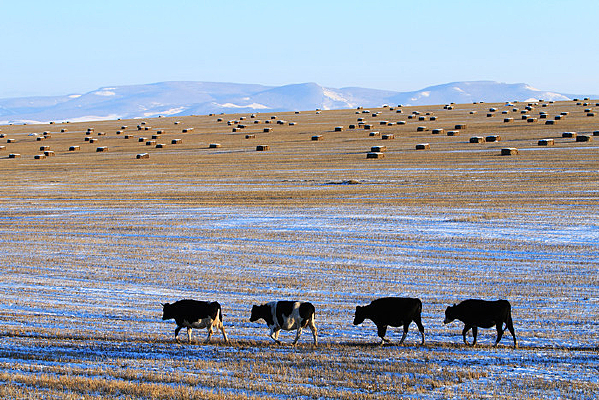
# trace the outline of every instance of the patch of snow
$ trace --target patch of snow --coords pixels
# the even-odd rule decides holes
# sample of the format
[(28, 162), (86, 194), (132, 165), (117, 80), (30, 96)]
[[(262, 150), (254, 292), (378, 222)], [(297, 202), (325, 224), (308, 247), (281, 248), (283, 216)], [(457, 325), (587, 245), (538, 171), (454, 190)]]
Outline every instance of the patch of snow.
[(187, 108), (185, 107), (180, 107), (176, 108), (173, 108), (168, 110), (156, 112), (150, 112), (144, 113), (144, 117), (148, 117), (156, 115), (170, 115), (177, 114), (185, 110)]
[(102, 116), (97, 116), (91, 115), (74, 118), (65, 119), (71, 122), (80, 122), (95, 121), (116, 120), (122, 117), (118, 114), (108, 114), (110, 115)]
[(116, 95), (116, 93), (112, 91), (108, 90), (100, 90), (92, 93), (99, 96), (105, 96), (107, 97)]
[(67, 97), (72, 98), (78, 98), (82, 96), (79, 94), (72, 94), (74, 95), (70, 95)]
[(464, 90), (463, 90), (460, 88), (456, 86), (452, 87), (452, 89), (456, 91), (461, 93), (465, 93)]
[(263, 109), (268, 109), (270, 108), (266, 106), (258, 103), (253, 103), (246, 105), (239, 105), (231, 103), (218, 104), (217, 102), (217, 106), (228, 108), (242, 108)]
[(420, 96), (424, 97), (428, 97), (430, 96), (430, 92), (428, 91), (422, 91), (424, 92), (420, 92)]
[(329, 98), (335, 101), (344, 102), (349, 103), (348, 100), (341, 96), (337, 93), (329, 89), (323, 88), (323, 92), (324, 96)]

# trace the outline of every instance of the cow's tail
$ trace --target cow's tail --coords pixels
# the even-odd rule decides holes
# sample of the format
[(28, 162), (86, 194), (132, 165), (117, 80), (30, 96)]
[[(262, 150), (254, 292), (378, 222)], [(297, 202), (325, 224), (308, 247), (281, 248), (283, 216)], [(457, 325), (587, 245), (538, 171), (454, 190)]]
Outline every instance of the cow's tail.
[(507, 314), (505, 321), (505, 327), (503, 327), (503, 332), (501, 333), (505, 333), (509, 326), (513, 325), (513, 323), (511, 313), (511, 306), (508, 301)]

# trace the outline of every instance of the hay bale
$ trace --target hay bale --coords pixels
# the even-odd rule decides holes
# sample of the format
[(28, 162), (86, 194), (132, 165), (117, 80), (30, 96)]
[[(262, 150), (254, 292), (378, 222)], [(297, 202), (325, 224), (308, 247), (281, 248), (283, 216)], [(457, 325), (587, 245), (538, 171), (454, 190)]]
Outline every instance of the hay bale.
[(497, 108), (491, 107), (490, 109), (489, 107), (489, 112), (496, 112), (497, 110)]
[(130, 139), (135, 137), (132, 135), (124, 135), (124, 139)]
[(406, 123), (406, 121), (399, 121), (398, 120), (397, 125), (405, 125)]
[(94, 128), (88, 128), (86, 132), (93, 133), (94, 132)]
[(119, 130), (117, 132), (116, 130), (116, 135), (119, 135), (123, 133), (123, 131)]
[(364, 129), (368, 130), (372, 129), (372, 125), (370, 124), (364, 124), (363, 127)]
[(0, 151), (7, 149), (6, 148), (6, 146), (0, 146)]
[(171, 144), (180, 144), (182, 143), (182, 139), (172, 139), (171, 142)]
[(425, 130), (427, 130), (426, 126), (418, 126), (417, 128), (417, 132), (427, 131)]
[(272, 128), (268, 127), (265, 127), (263, 130), (264, 133), (268, 133), (272, 131)]
[(37, 138), (36, 136), (36, 141), (42, 141), (46, 139), (46, 137), (42, 136), (38, 136)]
[(166, 146), (166, 144), (162, 143), (157, 143), (155, 147), (156, 148), (165, 148)]
[(372, 131), (374, 132), (370, 132), (369, 135), (369, 136), (373, 137), (378, 136), (380, 136), (380, 132), (376, 131)]
[(590, 135), (578, 135), (576, 138), (576, 142), (588, 142), (592, 141), (592, 138), (594, 138)]
[(334, 129), (335, 132), (339, 132), (343, 131), (343, 126), (336, 126)]
[(555, 125), (556, 123), (556, 121), (554, 120), (547, 120), (546, 122), (545, 120), (545, 125)]
[(141, 153), (136, 155), (136, 159), (149, 159), (149, 154), (147, 153)]
[(599, 129), (598, 131), (594, 131), (593, 134), (593, 136), (599, 136)]
[(318, 141), (323, 140), (323, 136), (321, 135), (315, 135), (311, 137), (311, 140), (314, 141)]
[(569, 114), (569, 112), (568, 111), (564, 111), (559, 114), (563, 116), (568, 116)]
[(556, 115), (554, 118), (554, 120), (560, 120), (564, 117), (561, 115)]
[(182, 129), (182, 133), (188, 133), (194, 130), (194, 128), (192, 127), (190, 128), (186, 128)]
[(504, 123), (508, 123), (513, 121), (513, 118), (509, 117), (511, 118), (504, 118), (503, 121)]
[(257, 146), (256, 147), (256, 151), (268, 151), (270, 150), (270, 146), (268, 145), (259, 145)]
[(430, 144), (428, 143), (420, 143), (422, 144), (418, 144), (415, 146), (416, 150), (426, 150), (430, 149)]
[(501, 154), (502, 156), (517, 155), (519, 154), (519, 152), (517, 148), (502, 148), (501, 150)]
[(209, 146), (209, 148), (220, 148), (221, 146), (221, 144), (219, 143), (210, 143)]
[(382, 152), (368, 152), (367, 155), (367, 159), (375, 159), (384, 158), (385, 156), (386, 155)]
[(350, 124), (348, 127), (348, 129), (356, 129), (356, 125), (354, 124)]
[(383, 146), (372, 146), (371, 148), (371, 152), (385, 152), (387, 150), (387, 146), (381, 145)]
[(419, 116), (418, 119), (420, 121), (425, 121), (426, 119), (426, 117), (424, 116)]
[(458, 136), (460, 133), (460, 131), (455, 130), (451, 130), (446, 133), (447, 136)]
[(501, 136), (499, 135), (489, 135), (485, 137), (485, 141), (488, 142), (496, 142), (501, 141)]
[(61, 133), (64, 133), (68, 131), (66, 128), (62, 128), (61, 131)]
[(43, 152), (46, 157), (51, 157), (55, 156), (55, 152), (54, 151), (47, 150)]
[(576, 132), (563, 132), (562, 135), (563, 138), (576, 138), (577, 134)]
[(245, 139), (252, 139), (256, 137), (255, 134), (246, 134), (245, 137)]
[(126, 130), (127, 128), (126, 124), (125, 126), (124, 124), (122, 127), (121, 125), (121, 130)]
[(139, 137), (138, 142), (144, 142), (148, 139), (146, 137)]
[(540, 139), (538, 142), (538, 146), (553, 146), (554, 144), (554, 139)]
[(487, 113), (486, 117), (493, 117), (494, 115), (495, 114), (489, 113)]
[(98, 139), (94, 138), (89, 138), (89, 143), (94, 143), (98, 141)]
[(45, 159), (47, 156), (44, 154), (38, 154), (34, 156), (34, 159)]
[(486, 141), (484, 137), (480, 136), (474, 136), (469, 138), (469, 143), (485, 143)]
[(390, 140), (394, 139), (394, 134), (383, 134), (381, 137), (382, 140)]
[(78, 151), (80, 150), (80, 146), (79, 146), (73, 145), (75, 146), (70, 146), (68, 150), (71, 151)]
[(108, 151), (108, 147), (106, 146), (96, 147), (96, 152), (106, 152)]
[(466, 129), (466, 124), (456, 124), (454, 127), (455, 130), (461, 130)]
[(477, 111), (473, 110), (472, 110), (468, 113), (472, 115), (477, 113)]
[(585, 115), (588, 117), (594, 117), (595, 115), (595, 113), (593, 112), (589, 112)]
[(149, 140), (145, 142), (145, 145), (148, 146), (154, 145), (156, 144), (156, 140)]
[(442, 128), (436, 128), (432, 130), (432, 134), (442, 134), (444, 131), (444, 129)]
[(175, 121), (174, 123), (175, 125), (179, 125), (180, 123), (180, 121)]
[(532, 117), (527, 119), (527, 123), (532, 123), (537, 122), (537, 118)]
[(379, 120), (379, 125), (386, 125), (390, 122), (389, 121), (381, 120), (380, 122)]
[(20, 158), (21, 156), (21, 154), (17, 153), (10, 153), (9, 156), (9, 158)]
[(432, 116), (428, 119), (431, 121), (436, 121), (437, 119), (437, 117), (436, 116)]
[(159, 138), (161, 136), (159, 135), (152, 135), (151, 139), (153, 139), (154, 140)]
[(40, 152), (41, 151), (49, 150), (50, 148), (50, 146), (46, 145), (42, 146), (40, 146), (39, 150), (40, 148)]
[(259, 120), (254, 120), (254, 124), (259, 124), (262, 122)]
[(157, 135), (161, 135), (166, 133), (166, 131), (164, 130), (157, 130), (156, 133)]

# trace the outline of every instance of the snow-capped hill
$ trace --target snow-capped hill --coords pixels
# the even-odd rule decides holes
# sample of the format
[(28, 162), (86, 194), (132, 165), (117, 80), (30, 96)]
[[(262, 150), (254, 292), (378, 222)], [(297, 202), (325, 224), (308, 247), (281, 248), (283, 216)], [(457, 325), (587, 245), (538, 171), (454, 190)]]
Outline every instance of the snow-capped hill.
[(370, 107), (379, 107), (383, 105), (414, 105), (460, 103), (479, 101), (491, 102), (543, 100), (567, 100), (571, 97), (586, 97), (590, 95), (570, 95), (536, 89), (524, 83), (509, 84), (489, 81), (455, 82), (427, 87), (419, 91), (401, 92), (351, 87), (337, 89), (323, 87), (315, 83), (290, 84), (278, 87), (250, 84), (181, 81), (136, 85), (102, 87), (84, 94), (72, 94), (61, 96), (11, 98), (0, 100), (0, 123), (41, 122), (70, 120), (75, 121), (103, 119), (154, 117), (160, 115), (186, 115), (216, 113), (270, 112), (352, 108), (357, 106)]

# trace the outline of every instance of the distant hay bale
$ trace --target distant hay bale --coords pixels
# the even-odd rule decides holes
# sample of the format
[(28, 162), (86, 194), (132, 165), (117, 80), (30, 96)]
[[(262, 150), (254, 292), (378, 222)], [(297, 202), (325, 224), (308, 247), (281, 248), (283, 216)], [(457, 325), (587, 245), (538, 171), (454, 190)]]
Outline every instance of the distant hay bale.
[(175, 125), (179, 125), (180, 123), (180, 121), (175, 121), (174, 123)]
[(397, 121), (397, 125), (405, 125), (406, 123), (406, 121)]
[(145, 145), (148, 146), (154, 145), (156, 144), (156, 140), (149, 140), (145, 142)]
[(531, 118), (531, 116), (527, 114), (523, 114), (521, 117), (522, 120), (529, 120), (527, 119)]
[(444, 131), (444, 129), (442, 128), (436, 128), (432, 130), (432, 134), (442, 134)]
[(563, 138), (575, 138), (577, 135), (577, 133), (575, 132), (563, 132), (562, 135)]
[(119, 135), (123, 133), (123, 131), (119, 130), (115, 132), (117, 133), (115, 134)]
[(420, 121), (425, 121), (426, 119), (426, 117), (424, 116), (419, 116), (418, 119)]
[(166, 133), (166, 131), (162, 129), (161, 130), (157, 130), (156, 133), (157, 135), (161, 135)]
[(43, 152), (46, 157), (51, 157), (55, 156), (55, 152), (54, 151), (47, 150)]
[(379, 120), (379, 125), (386, 125), (390, 122), (389, 121), (381, 120), (380, 122)]
[(350, 124), (348, 127), (348, 129), (356, 129), (356, 125), (354, 124)]
[(182, 133), (188, 133), (194, 130), (194, 128), (192, 127), (190, 128), (186, 128), (182, 129)]
[(336, 126), (334, 129), (335, 132), (339, 132), (343, 131), (343, 126)]
[(144, 142), (148, 139), (146, 137), (139, 137), (138, 142)]
[(245, 116), (241, 116), (240, 118), (240, 122), (242, 120), (246, 120), (246, 117)]
[(256, 137), (255, 134), (246, 134), (245, 137), (245, 139), (252, 139)]
[(107, 134), (104, 132), (98, 132), (97, 135), (100, 136), (104, 136)]
[(262, 122), (259, 120), (254, 120), (254, 124), (259, 124)]
[(471, 114), (475, 114), (478, 112), (474, 110), (472, 110), (468, 113)]
[(480, 136), (474, 136), (469, 139), (469, 143), (485, 143), (486, 141), (484, 137)]
[(270, 146), (268, 145), (259, 145), (257, 146), (256, 147), (256, 151), (268, 151), (270, 150)]
[(157, 134), (153, 135), (152, 134), (151, 139), (156, 140), (154, 139), (159, 139), (160, 137), (160, 135), (155, 135)]
[(1, 151), (6, 149), (6, 146), (2, 146), (4, 145), (0, 146), (0, 151)]
[(460, 131), (455, 130), (451, 130), (446, 133), (447, 136), (458, 136), (460, 133)]
[(402, 113), (404, 112), (400, 109), (396, 110), (396, 113)]
[(278, 120), (277, 119), (276, 124), (281, 125), (283, 125), (287, 123), (287, 121), (285, 120)]
[(388, 121), (387, 126), (393, 126), (396, 124), (393, 122), (389, 122)]
[(568, 116), (569, 114), (569, 112), (568, 111), (564, 111), (559, 114), (563, 116)]
[(44, 154), (38, 154), (34, 156), (34, 159), (45, 159), (47, 156)]
[(370, 124), (364, 124), (363, 127), (365, 130), (369, 130), (372, 129), (372, 125)]
[(127, 128), (126, 124), (125, 126), (124, 124), (122, 127), (121, 125), (121, 130), (126, 130)]
[(70, 146), (68, 150), (71, 151), (78, 151), (80, 150), (80, 146), (79, 146), (73, 145), (75, 146)]
[(270, 119), (272, 120), (276, 120), (277, 118), (277, 116), (271, 116)]
[(454, 127), (455, 130), (461, 130), (466, 129), (466, 124), (456, 124)]
[(289, 125), (290, 126), (294, 126), (298, 124), (295, 122), (289, 122), (288, 126)]
[(106, 146), (96, 147), (96, 152), (106, 152), (108, 151), (108, 147)]
[(508, 110), (504, 110), (500, 113), (503, 115), (505, 115), (509, 114), (509, 111)]
[(132, 135), (124, 135), (124, 139), (130, 139), (135, 137)]
[(541, 146), (553, 146), (554, 144), (554, 139), (541, 139), (538, 141), (538, 145)]
[(503, 156), (518, 155), (519, 153), (518, 149), (516, 148), (502, 148), (501, 151), (501, 155)]
[(98, 139), (94, 138), (89, 138), (88, 142), (90, 143), (94, 143), (98, 141)]
[(556, 121), (554, 120), (546, 120), (545, 123), (545, 125), (555, 125), (556, 123)]
[(41, 151), (49, 150), (50, 148), (50, 146), (46, 145), (42, 146), (40, 146), (39, 150), (40, 148), (40, 152)]
[(268, 127), (265, 127), (263, 130), (264, 133), (268, 133), (272, 131), (272, 128)]
[(314, 141), (318, 141), (323, 140), (323, 136), (321, 135), (315, 135), (311, 137), (311, 140)]
[(46, 139), (46, 137), (42, 136), (38, 136), (36, 139), (36, 141), (42, 141)]
[(395, 134), (383, 134), (381, 137), (382, 140), (391, 140), (395, 138), (394, 135)]
[(499, 135), (489, 135), (485, 137), (485, 141), (488, 142), (496, 142), (501, 141), (501, 136)]
[(374, 132), (370, 132), (369, 135), (369, 136), (373, 137), (376, 136), (380, 136), (380, 132), (376, 131), (372, 131)]
[(364, 122), (364, 118), (361, 117), (357, 119), (357, 122)]
[(9, 158), (20, 158), (21, 156), (21, 154), (17, 153), (10, 153), (9, 156)]
[(593, 136), (599, 136), (599, 130), (597, 130), (593, 132)]
[(532, 117), (527, 119), (527, 123), (532, 123), (537, 122), (537, 118)]
[(408, 119), (413, 119), (414, 117), (414, 115), (408, 115)]
[(576, 138), (576, 142), (588, 142), (592, 141), (593, 136), (589, 135), (578, 135)]
[(137, 154), (136, 157), (138, 159), (149, 159), (149, 153), (139, 153), (141, 154)]
[(383, 152), (387, 151), (387, 146), (381, 145), (383, 146), (372, 146), (371, 148), (371, 152)]
[(157, 143), (155, 147), (156, 148), (165, 148), (166, 146), (166, 144), (162, 143)]
[(171, 144), (180, 144), (182, 143), (182, 139), (172, 139), (171, 142)]
[(594, 117), (595, 115), (595, 113), (593, 112), (589, 112), (585, 115), (588, 117)]
[(232, 127), (232, 132), (239, 132), (243, 130), (243, 128), (235, 127), (233, 129)]
[(221, 146), (221, 144), (219, 143), (210, 143), (209, 146), (209, 148), (220, 148)]
[(593, 111), (593, 110), (589, 108), (585, 109), (584, 112), (588, 112), (586, 113), (591, 112)]
[(375, 159), (384, 158), (385, 156), (386, 155), (382, 152), (368, 152), (367, 155), (367, 159)]
[(491, 107), (490, 109), (489, 107), (489, 112), (496, 112), (497, 110), (497, 108)]
[(89, 128), (88, 127), (87, 132), (93, 133), (94, 132), (94, 128)]
[(487, 113), (486, 117), (490, 117), (489, 118), (494, 116), (495, 115), (491, 113)]
[(564, 117), (561, 115), (556, 115), (554, 118), (554, 120), (560, 120)]
[(420, 143), (422, 144), (418, 144), (415, 146), (416, 150), (426, 150), (430, 149), (430, 144), (428, 143)]
[(503, 121), (504, 123), (508, 123), (513, 121), (513, 118), (509, 117), (510, 118), (504, 118)]
[(66, 128), (62, 128), (61, 131), (61, 133), (64, 133), (68, 131)]
[(426, 126), (418, 126), (417, 129), (418, 132), (426, 131), (427, 130)]
[(436, 121), (437, 119), (437, 117), (435, 116), (430, 116), (429, 120), (432, 121)]

